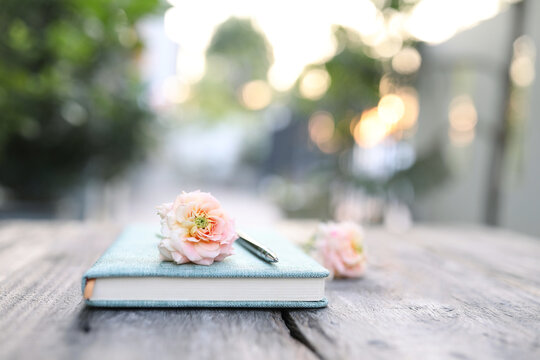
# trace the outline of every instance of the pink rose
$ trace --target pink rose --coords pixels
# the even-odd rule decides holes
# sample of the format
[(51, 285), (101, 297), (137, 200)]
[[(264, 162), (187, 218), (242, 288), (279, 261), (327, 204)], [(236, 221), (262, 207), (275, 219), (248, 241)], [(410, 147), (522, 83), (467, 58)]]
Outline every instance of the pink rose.
[(363, 234), (362, 229), (358, 225), (351, 222), (338, 223), (330, 222), (328, 223), (320, 223), (314, 238), (315, 257), (329, 270), (332, 276), (337, 278), (354, 277), (358, 277), (362, 275), (366, 266), (366, 259), (363, 247)]
[(161, 218), (161, 234), (163, 238), (158, 246), (163, 260), (170, 261), (180, 264), (191, 262), (201, 265), (210, 265), (215, 261), (221, 261), (234, 252), (232, 246), (237, 237), (233, 220), (228, 217), (217, 200), (212, 195), (198, 191), (179, 194), (173, 203), (163, 204), (157, 207), (158, 213)]

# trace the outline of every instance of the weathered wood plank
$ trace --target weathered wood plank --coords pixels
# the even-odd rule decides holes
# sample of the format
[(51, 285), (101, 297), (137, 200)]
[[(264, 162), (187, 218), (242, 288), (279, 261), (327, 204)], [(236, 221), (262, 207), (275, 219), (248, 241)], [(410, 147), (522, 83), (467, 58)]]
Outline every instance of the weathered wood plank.
[(367, 235), (370, 267), (363, 279), (334, 281), (327, 285), (330, 306), (323, 311), (293, 311), (291, 316), (309, 341), (325, 358), (413, 358), (540, 359), (540, 241), (503, 231), (495, 231), (483, 228), (446, 228), (418, 227), (406, 234), (393, 236), (381, 230), (370, 230)]
[(85, 308), (81, 302), (80, 276), (98, 257), (121, 229), (117, 226), (76, 223), (0, 222), (0, 358), (93, 358), (105, 355), (138, 359), (151, 357), (168, 358), (314, 358), (318, 355), (327, 359), (388, 358), (540, 358), (540, 242), (508, 232), (480, 228), (446, 227), (418, 227), (403, 236), (391, 235), (381, 230), (371, 230), (367, 236), (370, 266), (364, 278), (356, 281), (333, 281), (328, 284), (329, 309), (282, 312), (277, 311), (174, 309), (129, 309), (121, 310)]
[(83, 273), (98, 257), (119, 232), (119, 227), (115, 226), (75, 223), (67, 224), (54, 223), (17, 222), (0, 224), (0, 358), (45, 358), (49, 359), (96, 358), (127, 358), (134, 359), (153, 358), (166, 359), (170, 358), (269, 359), (295, 358), (310, 359), (316, 358), (309, 349), (291, 337), (279, 311), (268, 310), (254, 311), (245, 310), (155, 309), (104, 309), (88, 308), (83, 305), (80, 287), (80, 279)]

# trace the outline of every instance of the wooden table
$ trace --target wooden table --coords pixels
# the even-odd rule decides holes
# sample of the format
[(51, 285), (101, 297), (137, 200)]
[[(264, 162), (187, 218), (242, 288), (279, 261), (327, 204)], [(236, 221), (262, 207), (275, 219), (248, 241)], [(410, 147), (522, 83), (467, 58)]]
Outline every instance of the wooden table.
[(148, 309), (106, 309), (84, 307), (80, 291), (80, 277), (114, 239), (120, 230), (118, 226), (77, 223), (31, 222), (2, 222), (0, 226), (0, 359), (30, 358), (47, 359), (101, 358), (106, 359), (291, 359), (403, 359), (540, 359), (540, 241), (506, 231), (469, 227), (435, 227), (419, 226), (403, 235), (391, 234), (381, 229), (367, 231), (370, 267), (362, 280), (330, 281), (327, 285), (328, 308), (317, 310)]

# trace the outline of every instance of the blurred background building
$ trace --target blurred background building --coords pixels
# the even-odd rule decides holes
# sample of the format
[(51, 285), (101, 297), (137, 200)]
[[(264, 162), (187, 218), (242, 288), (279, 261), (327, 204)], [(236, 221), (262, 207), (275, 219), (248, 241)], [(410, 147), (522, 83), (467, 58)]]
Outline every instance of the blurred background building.
[(535, 58), (540, 36), (540, 3), (533, 1), (471, 0), (366, 0), (322, 2), (240, 1), (91, 1), (58, 0), (38, 2), (5, 0), (0, 20), (0, 216), (4, 218), (63, 218), (125, 222), (154, 220), (154, 205), (170, 200), (178, 191), (198, 189), (213, 192), (242, 224), (271, 224), (282, 219), (333, 219), (383, 225), (395, 231), (405, 231), (414, 222), (452, 222), (497, 225), (540, 236), (540, 192), (536, 183), (540, 175), (540, 124), (534, 115), (540, 112), (540, 86), (535, 76), (539, 66)]

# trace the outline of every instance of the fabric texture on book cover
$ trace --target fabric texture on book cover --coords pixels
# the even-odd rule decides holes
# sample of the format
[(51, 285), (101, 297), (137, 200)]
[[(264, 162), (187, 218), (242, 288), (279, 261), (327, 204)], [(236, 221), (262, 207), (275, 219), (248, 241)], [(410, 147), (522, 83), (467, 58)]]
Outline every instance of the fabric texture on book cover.
[[(131, 225), (126, 228), (118, 238), (90, 269), (85, 273), (82, 279), (82, 290), (84, 291), (87, 279), (109, 277), (177, 277), (200, 278), (324, 278), (329, 275), (328, 271), (296, 246), (272, 231), (252, 231), (248, 232), (260, 242), (271, 248), (278, 254), (279, 262), (275, 263), (268, 263), (252, 254), (240, 245), (234, 244), (235, 254), (221, 262), (217, 262), (209, 266), (190, 264), (184, 264), (180, 265), (170, 262), (161, 261), (157, 246), (159, 242), (157, 227), (146, 225)], [(87, 305), (117, 307), (127, 306), (142, 307), (295, 307), (302, 308), (327, 306), (326, 298), (319, 301), (243, 301), (147, 301), (136, 301), (86, 300)]]

